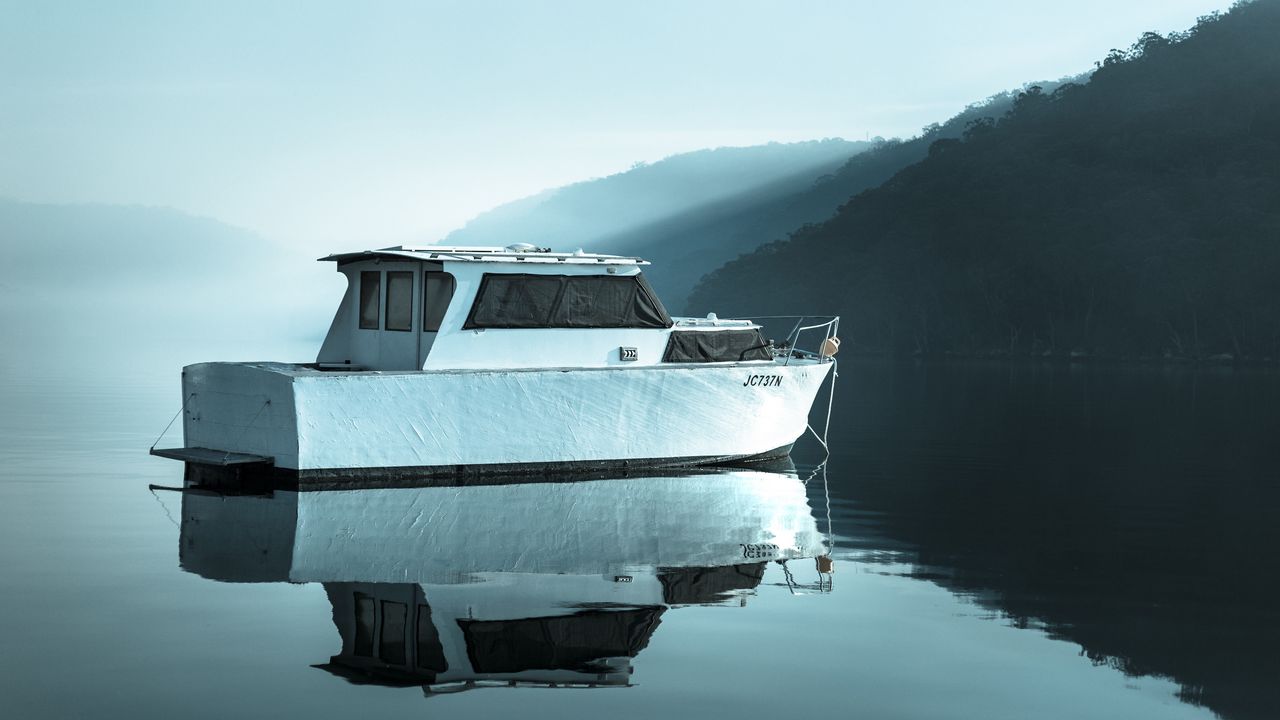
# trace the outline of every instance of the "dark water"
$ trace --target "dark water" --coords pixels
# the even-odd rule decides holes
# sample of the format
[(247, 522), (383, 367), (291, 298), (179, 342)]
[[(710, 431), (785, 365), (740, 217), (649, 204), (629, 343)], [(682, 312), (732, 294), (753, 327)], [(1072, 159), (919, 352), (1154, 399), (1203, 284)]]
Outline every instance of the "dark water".
[[(1029, 366), (844, 363), (832, 426), (834, 453), (823, 473), (811, 442), (798, 449), (794, 474), (610, 480), (548, 485), (240, 497), (150, 492), (147, 484), (180, 485), (182, 468), (145, 452), (176, 408), (178, 366), (187, 361), (245, 356), (305, 357), (309, 348), (221, 347), (90, 358), (64, 353), (38, 361), (0, 349), (0, 704), (6, 717), (85, 717), (676, 716), (693, 712), (755, 718), (827, 713), (883, 718), (1268, 718), (1280, 716), (1279, 451), (1275, 445), (1280, 377), (1256, 372)], [(814, 559), (772, 560), (769, 538), (799, 539), (807, 556), (831, 552), (835, 573), (822, 576)], [(465, 686), (468, 677), (519, 679), (517, 687)]]

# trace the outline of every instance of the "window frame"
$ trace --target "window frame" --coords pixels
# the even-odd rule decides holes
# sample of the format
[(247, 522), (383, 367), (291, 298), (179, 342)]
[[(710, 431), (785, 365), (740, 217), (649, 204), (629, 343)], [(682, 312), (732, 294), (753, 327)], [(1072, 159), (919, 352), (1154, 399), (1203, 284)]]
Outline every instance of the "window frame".
[[(572, 329), (585, 330), (608, 329), (659, 329), (673, 327), (673, 321), (642, 273), (626, 275), (534, 273), (483, 273), (463, 327), (464, 330), (496, 329)], [(609, 278), (613, 281), (630, 281), (635, 287), (632, 310), (642, 295), (652, 311), (657, 315), (661, 322), (657, 324), (626, 323), (610, 325), (557, 324), (552, 320), (562, 315), (560, 306), (564, 299), (568, 285), (578, 279), (595, 280), (599, 278)], [(533, 325), (518, 325), (495, 323), (478, 323), (475, 318), (490, 287), (491, 278), (523, 278), (554, 279), (560, 281), (560, 286), (546, 314), (547, 320), (545, 324)]]
[[(386, 270), (384, 281), (386, 288), (383, 293), (382, 324), (382, 330), (393, 332), (413, 332), (414, 295), (415, 281), (414, 277), (417, 273), (412, 270)], [(391, 327), (391, 275), (407, 275), (409, 280), (409, 287), (407, 304), (408, 314), (408, 322), (406, 327)]]
[[(409, 666), (409, 646), (406, 638), (410, 620), (408, 603), (386, 599), (380, 599), (379, 608), (381, 619), (377, 633), (378, 640), (376, 658), (387, 665)], [(388, 647), (398, 648), (398, 656), (388, 657)], [(396, 620), (398, 611), (399, 639), (395, 637), (396, 622), (388, 622), (389, 618)]]
[[(426, 333), (428, 332), (439, 333), (444, 317), (452, 303), (457, 289), (457, 281), (453, 274), (442, 270), (423, 270), (420, 332)], [(428, 291), (428, 276), (433, 274), (447, 278), (449, 286), (448, 300), (443, 310), (436, 318), (434, 313), (429, 315), (427, 304), (429, 300)], [(436, 321), (428, 324), (429, 317)]]
[[(376, 600), (372, 595), (357, 591), (353, 593), (353, 616), (352, 655), (358, 657), (373, 658), (378, 636), (377, 609)], [(370, 621), (367, 626), (367, 636), (362, 632), (366, 627), (362, 622), (362, 608), (368, 608)]]
[[(360, 271), (357, 314), (358, 329), (365, 330), (378, 330), (381, 325), (381, 319), (383, 299), (381, 273), (378, 269), (371, 271)], [(374, 303), (374, 316), (370, 325), (366, 320), (365, 310), (366, 306), (366, 283), (370, 276), (374, 279), (375, 291), (377, 297)]]

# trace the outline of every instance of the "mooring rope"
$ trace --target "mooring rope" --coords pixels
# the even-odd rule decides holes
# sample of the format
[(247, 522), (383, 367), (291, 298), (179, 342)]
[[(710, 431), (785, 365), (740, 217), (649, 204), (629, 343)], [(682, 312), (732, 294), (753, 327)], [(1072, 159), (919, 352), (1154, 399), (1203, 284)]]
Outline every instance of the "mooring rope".
[(782, 567), (787, 585), (792, 595), (796, 594), (795, 588), (797, 584), (791, 571), (788, 566), (787, 560), (780, 560), (779, 563)]
[[(266, 407), (272, 403), (269, 397), (255, 414), (248, 425), (245, 426), (237, 437), (235, 442), (230, 445), (233, 447), (238, 447), (245, 434), (253, 425)], [(234, 451), (229, 449), (223, 457), (224, 465)]]
[(833, 365), (831, 379), (831, 384), (829, 390), (828, 407), (826, 413), (824, 431), (820, 436), (816, 431), (811, 424), (806, 421), (806, 426), (823, 448), (825, 453), (824, 460), (830, 456), (830, 450), (828, 444), (828, 437), (830, 424), (834, 401), (834, 396), (836, 380), (838, 376), (838, 362), (833, 358), (831, 359)]
[(168, 508), (163, 501), (155, 491), (155, 486), (151, 486), (149, 489), (153, 496), (160, 505), (169, 521), (176, 527), (180, 527), (179, 523), (174, 519)]
[(827, 525), (827, 548), (829, 556), (833, 554), (835, 550), (835, 538), (833, 530), (830, 495), (825, 463), (822, 468), (823, 485), (825, 504), (825, 510)]
[(178, 417), (184, 412), (188, 401), (196, 394), (193, 392), (188, 395), (183, 401), (181, 407), (165, 427), (161, 434), (155, 440), (149, 450), (154, 450), (164, 436), (169, 430)]

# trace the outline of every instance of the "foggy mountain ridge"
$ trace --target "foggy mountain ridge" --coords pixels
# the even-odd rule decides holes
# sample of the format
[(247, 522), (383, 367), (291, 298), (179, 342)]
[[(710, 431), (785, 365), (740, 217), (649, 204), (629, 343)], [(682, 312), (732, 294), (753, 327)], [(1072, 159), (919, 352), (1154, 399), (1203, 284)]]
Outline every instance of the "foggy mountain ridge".
[[(1280, 38), (1280, 0), (1256, 0), (1201, 19), (1193, 29), (1169, 37), (1147, 32), (1128, 50), (1109, 53), (1086, 83), (1068, 83), (1051, 92), (1033, 87), (1018, 95), (1010, 112), (994, 120), (971, 121), (959, 138), (933, 139), (924, 158), (843, 205), (835, 216), (727, 264), (706, 278), (693, 294), (690, 310), (715, 309), (722, 314), (841, 313), (848, 348), (916, 354), (1080, 355), (1189, 358), (1280, 358), (1280, 289), (1273, 280), (1280, 263)], [(760, 294), (763, 285), (787, 287), (786, 293)]]
[[(863, 144), (832, 140), (707, 150), (678, 155), (621, 173), (553, 189), (494, 208), (448, 236), (442, 243), (504, 245), (522, 241), (563, 249), (579, 247), (593, 251), (639, 256), (654, 263), (644, 272), (670, 310), (678, 312), (686, 307), (689, 294), (703, 276), (738, 256), (786, 236), (800, 227), (828, 219), (854, 195), (881, 184), (900, 170), (924, 158), (932, 140), (961, 137), (968, 123), (978, 118), (999, 117), (1012, 107), (1017, 93), (1003, 92), (972, 104), (948, 120), (925, 127), (919, 136), (905, 140), (876, 138)], [(801, 161), (817, 154), (825, 159), (820, 165)], [(1039, 86), (1054, 89), (1066, 81), (1047, 81)], [(610, 209), (638, 207), (623, 215)], [(799, 171), (782, 173), (797, 166)]]
[(5, 332), (42, 337), (95, 335), (124, 337), (138, 342), (173, 335), (193, 336), (219, 334), (246, 336), (290, 332), (290, 320), (316, 313), (314, 332), (323, 332), (330, 306), (316, 312), (307, 307), (307, 297), (298, 297), (299, 282), (312, 284), (322, 293), (323, 273), (309, 265), (314, 258), (283, 248), (250, 231), (209, 218), (191, 215), (171, 208), (135, 205), (30, 203), (0, 198), (0, 310)]
[[(899, 171), (925, 157), (930, 141), (961, 136), (967, 124), (976, 118), (998, 117), (1011, 108), (1016, 94), (1006, 91), (971, 105), (949, 120), (925, 127), (920, 136), (905, 140), (877, 138), (869, 148), (849, 158), (842, 166), (825, 175), (789, 178), (675, 214), (635, 229), (605, 236), (595, 245), (610, 252), (641, 255), (655, 263), (645, 274), (673, 311), (685, 311), (690, 292), (702, 277), (732, 259), (773, 241), (781, 240), (800, 227), (828, 219), (854, 195), (879, 185)], [(1057, 87), (1062, 81), (1042, 82), (1042, 86)], [(698, 308), (697, 315), (716, 308)]]
[[(708, 213), (718, 212), (726, 218), (735, 219), (744, 209), (739, 198), (769, 199), (791, 195), (811, 187), (817, 179), (837, 171), (851, 157), (875, 144), (828, 139), (797, 143), (772, 143), (760, 146), (715, 148), (676, 155), (650, 164), (640, 164), (627, 171), (550, 190), (500, 206), (481, 215), (440, 241), (444, 244), (503, 246), (522, 241), (563, 251), (581, 247), (587, 251), (639, 255), (654, 263), (648, 274), (660, 296), (673, 309), (680, 307), (695, 281), (711, 269), (771, 238), (765, 234), (760, 241), (721, 249), (722, 238), (686, 231), (682, 222), (704, 223)], [(797, 224), (789, 219), (782, 224), (789, 228)], [(674, 248), (660, 247), (674, 239)]]
[(823, 140), (708, 149), (674, 155), (652, 163), (639, 163), (625, 171), (548, 190), (502, 205), (478, 216), (442, 239), (442, 244), (505, 246), (518, 241), (569, 249), (594, 243), (600, 237), (626, 230), (681, 211), (798, 174), (816, 177), (833, 169), (870, 144), (831, 138)]

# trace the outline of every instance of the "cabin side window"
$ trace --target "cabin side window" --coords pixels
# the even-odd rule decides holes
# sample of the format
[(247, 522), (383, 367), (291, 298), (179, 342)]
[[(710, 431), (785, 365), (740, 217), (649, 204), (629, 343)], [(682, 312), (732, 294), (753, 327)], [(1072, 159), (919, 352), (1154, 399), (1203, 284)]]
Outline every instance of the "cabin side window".
[(379, 325), (380, 293), (380, 271), (362, 271), (360, 275), (360, 308), (359, 325), (360, 329), (378, 329)]
[(375, 600), (365, 593), (355, 592), (354, 597), (355, 628), (353, 654), (357, 656), (372, 657), (373, 653), (375, 622)]
[(433, 623), (430, 606), (425, 605), (417, 605), (416, 647), (416, 663), (417, 667), (443, 673), (448, 669), (448, 665), (438, 632)]
[(422, 320), (422, 332), (438, 332), (445, 313), (451, 301), (455, 288), (455, 280), (451, 274), (439, 271), (425, 271), (424, 276), (424, 284)]
[(581, 276), (516, 274), (485, 274), (463, 329), (494, 328), (666, 328), (672, 325), (670, 318), (643, 276), (586, 275)]
[(385, 662), (397, 665), (407, 665), (406, 650), (406, 624), (407, 606), (403, 603), (384, 600), (381, 602), (382, 620), (379, 647), (379, 658)]
[(385, 329), (393, 331), (410, 331), (412, 326), (413, 298), (413, 271), (388, 271), (387, 276), (386, 307), (385, 312)]

